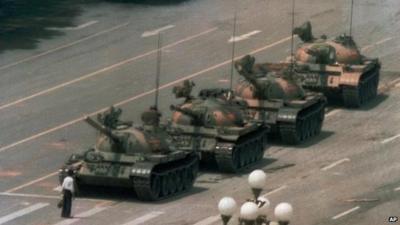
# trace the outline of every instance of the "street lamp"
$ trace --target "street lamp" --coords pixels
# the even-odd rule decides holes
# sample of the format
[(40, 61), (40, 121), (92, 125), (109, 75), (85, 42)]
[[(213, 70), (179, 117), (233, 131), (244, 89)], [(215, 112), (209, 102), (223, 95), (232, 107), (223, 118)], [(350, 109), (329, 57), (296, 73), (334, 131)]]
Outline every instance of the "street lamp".
[[(260, 195), (263, 189), (266, 185), (266, 174), (261, 170), (256, 170), (249, 174), (248, 181), (255, 199), (250, 199), (245, 202), (240, 208), (239, 225), (270, 225), (274, 224), (283, 225), (289, 225), (289, 222), (292, 217), (293, 213), (293, 207), (288, 203), (284, 202), (277, 205), (274, 210), (275, 217), (277, 218), (278, 222), (269, 221), (267, 216), (269, 209), (270, 205), (270, 201), (265, 197)], [(235, 212), (237, 207), (236, 202), (233, 198), (229, 197), (224, 197), (219, 201), (218, 208), (224, 225), (227, 225), (229, 221), (232, 217)]]
[(248, 180), (249, 184), (252, 190), (254, 197), (254, 199), (257, 199), (260, 194), (262, 190), (266, 185), (266, 177), (267, 177), (264, 171), (260, 170), (255, 170), (249, 175)]
[(234, 199), (230, 197), (224, 197), (219, 201), (218, 208), (221, 215), (221, 219), (222, 219), (224, 225), (227, 225), (232, 216), (236, 210), (237, 206), (237, 205)]

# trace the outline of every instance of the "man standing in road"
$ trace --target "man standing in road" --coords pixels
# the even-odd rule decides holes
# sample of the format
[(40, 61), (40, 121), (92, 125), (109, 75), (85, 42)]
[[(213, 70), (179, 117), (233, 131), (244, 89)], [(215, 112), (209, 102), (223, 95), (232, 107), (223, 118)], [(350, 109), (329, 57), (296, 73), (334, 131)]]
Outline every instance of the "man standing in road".
[(74, 185), (73, 172), (70, 168), (67, 173), (68, 173), (68, 176), (65, 177), (62, 184), (62, 191), (63, 195), (62, 204), (62, 210), (61, 217), (67, 218), (71, 218), (72, 199), (74, 192)]

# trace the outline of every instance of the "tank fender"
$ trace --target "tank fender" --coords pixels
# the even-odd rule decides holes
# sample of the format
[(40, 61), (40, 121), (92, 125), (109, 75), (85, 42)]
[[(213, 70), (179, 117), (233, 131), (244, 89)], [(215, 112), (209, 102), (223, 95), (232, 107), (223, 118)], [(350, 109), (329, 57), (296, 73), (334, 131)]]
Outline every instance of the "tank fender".
[(360, 80), (362, 74), (358, 72), (344, 71), (340, 78), (340, 80), (339, 84), (342, 85), (354, 86), (358, 86), (358, 84)]
[(296, 108), (285, 108), (287, 107), (280, 109), (278, 112), (277, 121), (280, 122), (295, 122), (297, 118), (297, 115), (300, 109)]
[(148, 163), (137, 163), (131, 167), (130, 176), (133, 177), (140, 177), (149, 178), (151, 175), (152, 169), (153, 171), (154, 164)]

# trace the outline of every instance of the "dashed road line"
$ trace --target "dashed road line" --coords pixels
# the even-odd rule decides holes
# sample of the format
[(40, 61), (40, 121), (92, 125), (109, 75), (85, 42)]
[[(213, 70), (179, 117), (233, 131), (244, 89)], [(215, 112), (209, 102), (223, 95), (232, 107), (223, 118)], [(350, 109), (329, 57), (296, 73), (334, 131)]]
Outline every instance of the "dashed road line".
[(48, 195), (32, 194), (15, 193), (5, 192), (0, 192), (0, 196), (4, 196), (21, 197), (35, 198), (52, 199), (60, 199), (60, 196), (52, 195)]
[(341, 164), (345, 162), (349, 162), (350, 160), (349, 158), (345, 158), (340, 160), (339, 160), (329, 165), (322, 168), (321, 171), (326, 171), (335, 167), (336, 166)]
[(214, 215), (216, 216), (211, 216), (204, 219), (194, 224), (195, 225), (209, 225), (214, 223), (218, 221), (219, 219), (220, 221), (220, 215)]
[[(35, 139), (47, 134), (51, 133), (79, 122), (87, 116), (85, 115), (65, 123), (49, 129), (26, 138), (8, 145), (4, 146), (0, 148), (0, 152), (4, 151), (19, 145)], [(225, 61), (215, 65), (192, 74), (181, 78), (163, 85), (158, 88), (161, 90), (179, 83), (187, 79), (191, 79), (205, 73), (216, 69), (227, 64), (231, 63), (231, 59)], [(283, 43), (291, 39), (291, 37), (289, 36), (273, 43), (254, 50), (248, 53), (252, 55)], [(114, 104), (116, 106), (120, 106), (135, 100), (151, 94), (155, 92), (155, 89), (153, 89), (148, 91)], [(108, 109), (110, 107), (106, 107), (95, 112), (89, 114), (89, 116), (102, 112)], [(243, 57), (245, 55), (242, 55), (235, 58), (234, 60), (237, 60)], [(210, 33), (213, 30), (209, 30)]]
[(23, 188), (31, 185), (35, 183), (39, 182), (55, 175), (59, 173), (58, 172), (59, 171), (54, 172), (39, 178), (26, 183), (16, 187), (10, 189), (4, 192), (10, 193), (11, 192), (15, 192), (13, 191), (19, 190)]
[(333, 217), (332, 216), (332, 220), (335, 220), (347, 215), (361, 208), (358, 206), (357, 206), (353, 208), (348, 210)]
[[(72, 80), (65, 82), (44, 90), (35, 93), (29, 96), (27, 96), (9, 103), (4, 104), (0, 106), (0, 110), (1, 110), (29, 100), (49, 93), (73, 84), (90, 78), (96, 76), (105, 72), (116, 68), (132, 62), (155, 53), (159, 50), (155, 49), (150, 51), (149, 51), (140, 55), (124, 60), (109, 66), (88, 74), (82, 76)], [(190, 36), (175, 42), (167, 45), (161, 48), (163, 50), (191, 40), (203, 35), (207, 34), (218, 29), (215, 27), (210, 29), (209, 29), (200, 33)]]
[(175, 25), (169, 25), (162, 27), (151, 31), (147, 31), (142, 34), (141, 37), (148, 37), (156, 35), (161, 32), (166, 30), (171, 29), (175, 27)]
[(257, 34), (261, 32), (260, 30), (255, 30), (253, 31), (252, 31), (248, 33), (238, 36), (232, 37), (228, 40), (229, 43), (243, 41), (241, 40), (245, 40), (251, 37), (252, 36)]
[(72, 27), (55, 27), (47, 28), (50, 30), (80, 30), (84, 28), (88, 27), (97, 23), (99, 22), (95, 20), (92, 21), (90, 21), (86, 23), (76, 26)]
[(263, 195), (263, 197), (266, 197), (281, 191), (287, 188), (287, 185), (284, 185), (271, 191)]
[(400, 134), (398, 134), (394, 136), (383, 140), (382, 142), (381, 140), (381, 144), (385, 144), (389, 142), (393, 141), (398, 138), (400, 137)]
[(67, 219), (63, 220), (53, 225), (68, 225), (73, 224), (79, 221), (83, 218), (86, 218), (94, 215), (109, 208), (110, 207), (96, 207), (89, 210), (79, 214), (72, 216), (77, 218)]
[(5, 216), (1, 217), (0, 218), (0, 225), (4, 224), (10, 221), (23, 216), (29, 214), (33, 212), (49, 205), (49, 203), (38, 203), (20, 210), (14, 212)]
[(109, 29), (101, 31), (81, 39), (72, 42), (67, 44), (62, 45), (39, 54), (27, 57), (16, 62), (2, 66), (0, 66), (0, 70), (1, 70), (12, 67), (25, 62), (31, 61), (38, 58), (55, 52), (64, 49), (75, 45), (85, 41), (101, 35), (104, 34), (111, 32), (126, 26), (130, 23), (128, 22), (113, 27)]
[(133, 220), (127, 223), (123, 224), (124, 225), (139, 225), (144, 224), (148, 221), (157, 217), (163, 214), (164, 214), (164, 212), (158, 211), (154, 211)]

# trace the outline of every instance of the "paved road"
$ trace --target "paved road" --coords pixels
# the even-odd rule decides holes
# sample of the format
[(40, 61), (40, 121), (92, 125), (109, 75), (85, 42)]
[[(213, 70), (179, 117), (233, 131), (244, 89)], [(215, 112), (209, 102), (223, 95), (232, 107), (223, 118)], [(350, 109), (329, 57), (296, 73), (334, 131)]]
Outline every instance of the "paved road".
[[(80, 120), (84, 115), (94, 113), (112, 104), (120, 105), (124, 110), (124, 117), (138, 121), (140, 113), (152, 103), (156, 60), (156, 31), (163, 30), (162, 87), (160, 94), (160, 108), (165, 110), (164, 115), (169, 116), (168, 105), (175, 101), (170, 93), (173, 85), (188, 76), (195, 80), (197, 87), (226, 86), (230, 69), (232, 22), (234, 8), (230, 0), (192, 0), (178, 3), (149, 5), (136, 3), (94, 2), (83, 5), (82, 12), (69, 27), (51, 28), (61, 31), (63, 35), (41, 41), (35, 49), (6, 51), (0, 55), (1, 90), (0, 107), (1, 114), (0, 155), (0, 224), (76, 224), (203, 224), (219, 224), (215, 205), (221, 197), (228, 195), (244, 200), (250, 193), (246, 183), (248, 172), (235, 176), (204, 171), (191, 192), (161, 203), (141, 203), (126, 194), (117, 195), (108, 193), (77, 200), (74, 210), (77, 219), (63, 222), (55, 205), (58, 199), (56, 171), (68, 155), (91, 146), (96, 133)], [(282, 201), (294, 203), (296, 224), (383, 224), (388, 216), (399, 215), (399, 189), (400, 185), (398, 160), (399, 128), (399, 60), (399, 3), (395, 0), (379, 1), (364, 1), (355, 5), (353, 34), (365, 54), (380, 57), (383, 65), (380, 96), (360, 110), (335, 109), (329, 112), (322, 135), (298, 147), (281, 146), (278, 142), (269, 148), (264, 161), (260, 165), (269, 175), (266, 193), (274, 205)], [(236, 42), (236, 56), (252, 53), (261, 61), (281, 61), (289, 54), (290, 16), (290, 5), (277, 0), (238, 0), (238, 18), (237, 33), (243, 40)], [(296, 25), (308, 19), (313, 22), (315, 34), (336, 35), (348, 30), (348, 1), (322, 2), (315, 0), (298, 0), (296, 4)]]

